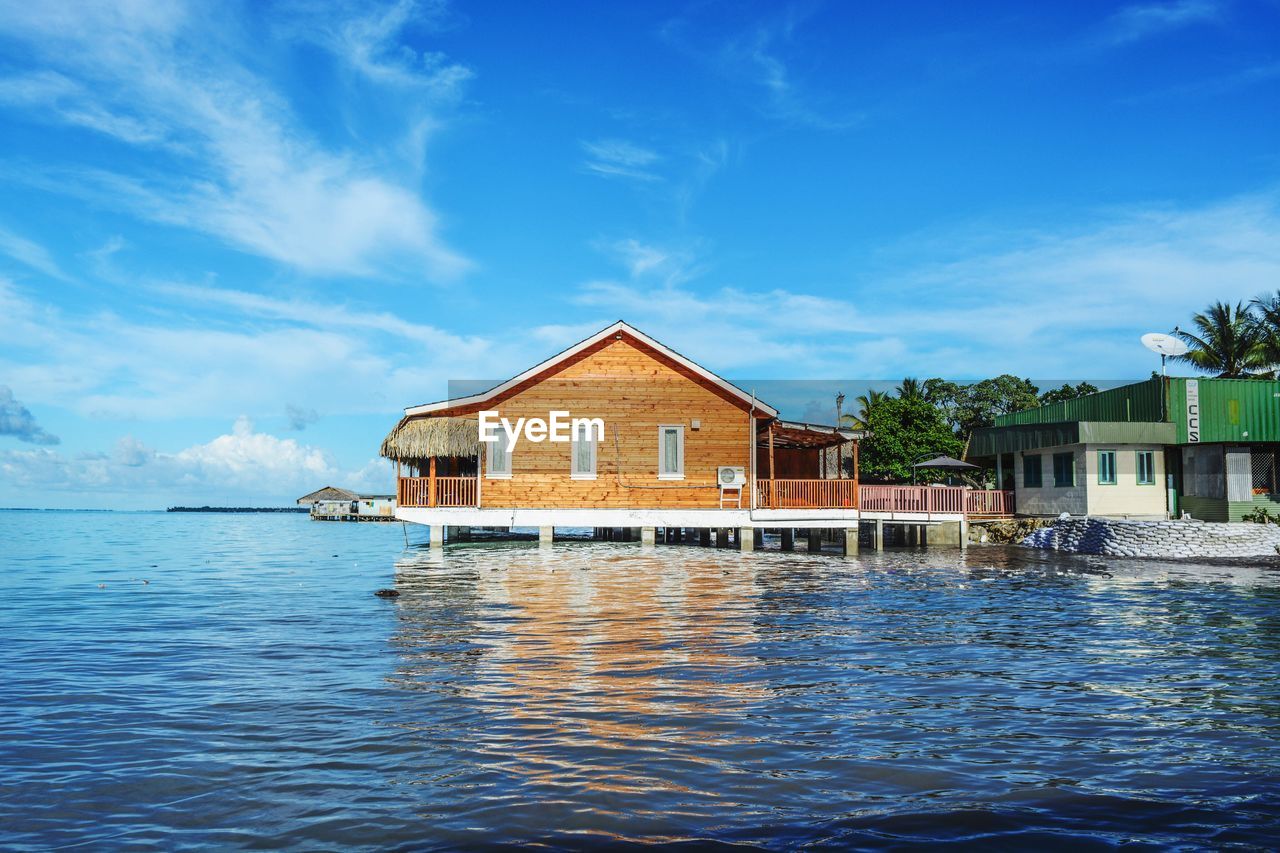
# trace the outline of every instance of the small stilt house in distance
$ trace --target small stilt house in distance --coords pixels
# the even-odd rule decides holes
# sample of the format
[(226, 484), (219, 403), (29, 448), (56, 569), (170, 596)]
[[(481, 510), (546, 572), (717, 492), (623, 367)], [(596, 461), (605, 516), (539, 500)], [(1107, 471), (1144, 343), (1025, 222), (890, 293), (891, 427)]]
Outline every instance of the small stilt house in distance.
[(391, 495), (362, 494), (338, 487), (327, 486), (297, 499), (297, 505), (310, 506), (310, 515), (313, 520), (388, 521), (395, 521), (395, 497)]

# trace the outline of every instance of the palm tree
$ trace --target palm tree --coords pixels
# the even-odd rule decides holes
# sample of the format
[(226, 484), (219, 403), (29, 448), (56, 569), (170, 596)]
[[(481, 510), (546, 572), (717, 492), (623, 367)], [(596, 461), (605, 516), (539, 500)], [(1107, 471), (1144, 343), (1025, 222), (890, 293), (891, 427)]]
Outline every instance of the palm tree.
[(846, 424), (856, 429), (868, 429), (870, 413), (876, 405), (888, 397), (887, 393), (870, 389), (866, 393), (858, 396), (854, 402), (859, 408), (859, 412), (856, 416), (852, 414), (844, 415), (842, 419)]
[(1255, 317), (1242, 302), (1233, 306), (1228, 303), (1216, 302), (1203, 313), (1193, 315), (1196, 334), (1175, 328), (1173, 334), (1189, 345), (1189, 352), (1174, 359), (1190, 364), (1203, 371), (1216, 374), (1221, 378), (1240, 378), (1267, 366), (1268, 359), (1264, 351), (1265, 336)]
[(1261, 345), (1263, 352), (1263, 356), (1268, 366), (1273, 368), (1280, 364), (1280, 290), (1275, 295), (1268, 297), (1259, 297), (1251, 301), (1251, 307), (1256, 309), (1259, 315), (1258, 321), (1262, 338)]
[(898, 397), (902, 399), (924, 399), (924, 389), (922, 383), (916, 378), (908, 377), (903, 379), (901, 384), (896, 389)]

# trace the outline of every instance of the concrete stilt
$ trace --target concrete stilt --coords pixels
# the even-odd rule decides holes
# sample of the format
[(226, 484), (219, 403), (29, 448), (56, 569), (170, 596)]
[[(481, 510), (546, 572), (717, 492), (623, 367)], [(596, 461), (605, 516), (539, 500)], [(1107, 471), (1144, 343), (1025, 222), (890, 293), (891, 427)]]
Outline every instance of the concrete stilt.
[(539, 529), (539, 544), (541, 545), (552, 544), (554, 537), (554, 527), (550, 526), (541, 526)]
[(816, 553), (822, 550), (821, 530), (817, 528), (811, 528), (807, 530), (808, 550)]
[(966, 518), (959, 521), (960, 547), (963, 550), (967, 549), (969, 542), (969, 523)]
[(884, 550), (884, 521), (878, 518), (874, 523), (875, 527), (874, 532), (875, 550), (880, 551)]
[(445, 539), (445, 529), (443, 525), (430, 525), (429, 534), (429, 546), (432, 548), (439, 548), (443, 546)]
[(855, 526), (844, 530), (843, 552), (845, 556), (856, 556), (859, 551), (859, 529)]
[(782, 551), (790, 551), (794, 550), (794, 536), (795, 530), (791, 528), (783, 528), (780, 533), (780, 547)]
[(654, 527), (643, 527), (641, 530), (641, 542), (642, 546), (651, 547), (655, 545), (656, 537), (656, 531)]
[(754, 551), (755, 547), (755, 537), (753, 529), (749, 528), (739, 528), (738, 533), (738, 541), (740, 550), (744, 552)]

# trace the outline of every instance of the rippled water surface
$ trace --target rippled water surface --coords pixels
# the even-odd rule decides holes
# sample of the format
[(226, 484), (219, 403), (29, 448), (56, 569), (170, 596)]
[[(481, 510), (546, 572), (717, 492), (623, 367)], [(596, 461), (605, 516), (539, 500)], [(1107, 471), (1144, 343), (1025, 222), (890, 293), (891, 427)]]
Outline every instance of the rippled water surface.
[[(1145, 843), (1270, 848), (1280, 839), (1280, 570), (1273, 565), (1198, 566), (1054, 556), (1001, 548), (832, 556), (717, 551), (689, 546), (565, 543), (546, 549), (526, 543), (407, 549), (400, 525), (313, 523), (303, 516), (0, 512), (0, 847), (138, 847), (449, 848), (544, 842), (555, 848), (622, 845), (632, 841), (849, 847), (949, 841), (1032, 848)], [(388, 601), (371, 593), (392, 585), (403, 594)]]

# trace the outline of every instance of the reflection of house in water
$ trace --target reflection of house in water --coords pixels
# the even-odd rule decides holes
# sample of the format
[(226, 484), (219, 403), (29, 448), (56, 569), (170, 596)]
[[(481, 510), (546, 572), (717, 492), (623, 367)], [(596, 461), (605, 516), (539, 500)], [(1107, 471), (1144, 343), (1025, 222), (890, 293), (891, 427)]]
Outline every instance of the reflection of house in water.
[[(634, 765), (647, 759), (630, 747), (675, 740), (701, 744), (741, 742), (740, 715), (766, 698), (752, 652), (760, 593), (757, 566), (716, 552), (685, 552), (680, 559), (640, 553), (614, 563), (597, 545), (556, 550), (511, 548), (502, 553), (500, 570), (493, 571), (494, 549), (450, 553), (446, 570), (407, 563), (397, 576), (397, 587), (407, 591), (397, 602), (404, 615), (423, 620), (423, 631), (404, 623), (397, 639), (405, 659), (398, 681), (407, 686), (441, 665), (456, 668), (458, 693), (494, 718), (483, 729), (499, 741), (476, 746), (520, 756), (507, 767), (560, 783), (579, 772), (592, 787), (652, 784)], [(589, 766), (565, 767), (565, 760), (577, 750), (592, 756)], [(433, 586), (423, 593), (420, 612), (414, 609), (416, 575)], [(415, 649), (414, 636), (428, 641), (436, 650)], [(617, 755), (615, 767), (603, 761), (601, 755)], [(457, 643), (441, 643), (441, 632), (454, 637)]]

